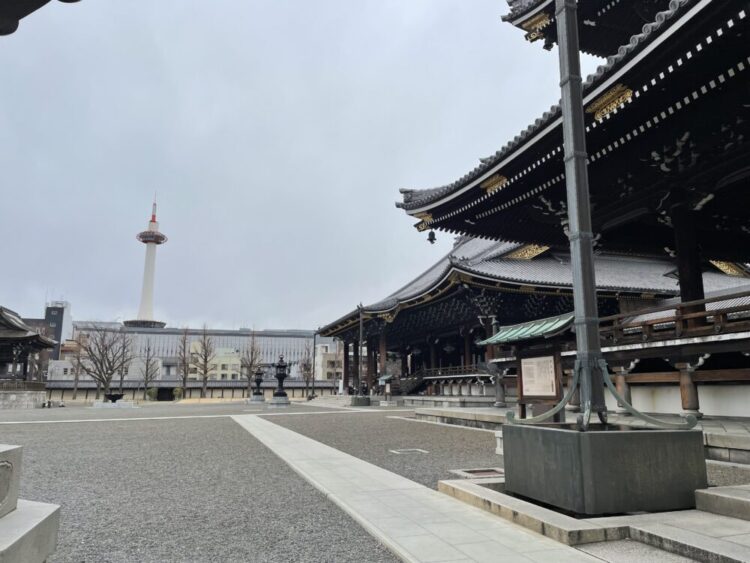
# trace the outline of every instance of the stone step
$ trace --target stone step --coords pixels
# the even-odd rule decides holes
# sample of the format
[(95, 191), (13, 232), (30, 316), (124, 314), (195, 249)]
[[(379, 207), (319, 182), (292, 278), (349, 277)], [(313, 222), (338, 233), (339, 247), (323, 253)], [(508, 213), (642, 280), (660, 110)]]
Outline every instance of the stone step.
[(56, 548), (60, 518), (60, 507), (56, 505), (23, 500), (18, 500), (16, 509), (0, 519), (0, 561), (11, 563), (42, 563), (46, 561)]
[(750, 562), (750, 549), (746, 546), (720, 538), (704, 535), (692, 530), (687, 530), (668, 524), (653, 522), (641, 525), (631, 525), (629, 529), (629, 535), (631, 539), (698, 561), (705, 561), (713, 563), (745, 563)]
[(696, 506), (699, 510), (745, 520), (750, 520), (750, 485), (739, 485), (737, 486), (729, 486), (698, 490), (696, 492)]

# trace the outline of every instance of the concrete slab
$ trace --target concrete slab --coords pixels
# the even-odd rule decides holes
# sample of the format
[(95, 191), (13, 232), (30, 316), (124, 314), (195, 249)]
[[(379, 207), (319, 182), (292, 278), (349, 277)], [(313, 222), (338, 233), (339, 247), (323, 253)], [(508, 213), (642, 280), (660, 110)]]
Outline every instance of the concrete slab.
[(59, 528), (60, 510), (59, 506), (43, 503), (22, 500), (18, 500), (17, 509), (0, 519), (0, 560), (4, 563), (42, 563), (54, 552), (57, 544), (57, 533)]
[[(324, 493), (370, 533), (405, 561), (533, 561), (526, 553), (547, 551), (555, 554), (555, 560), (569, 557), (571, 561), (587, 560), (587, 556), (545, 537), (503, 520), (403, 477), (282, 427), (254, 414), (231, 417), (288, 464), (310, 483)], [(483, 536), (482, 541), (477, 541), (478, 535)], [(455, 532), (445, 533), (452, 528)]]

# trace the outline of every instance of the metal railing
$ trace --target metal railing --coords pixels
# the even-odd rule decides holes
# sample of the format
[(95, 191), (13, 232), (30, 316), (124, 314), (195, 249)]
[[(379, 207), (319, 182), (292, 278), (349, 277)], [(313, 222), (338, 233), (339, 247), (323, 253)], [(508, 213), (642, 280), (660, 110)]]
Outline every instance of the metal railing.
[(750, 291), (743, 291), (689, 302), (669, 304), (600, 318), (600, 332), (602, 339), (610, 343), (622, 344), (714, 335), (750, 330), (750, 299), (747, 303), (729, 306), (709, 308), (707, 305), (750, 298)]
[(10, 380), (4, 381), (0, 380), (0, 391), (45, 391), (45, 382), (34, 382)]
[(451, 366), (445, 367), (424, 369), (421, 373), (423, 378), (444, 376), (448, 377), (453, 376), (482, 375), (488, 374), (485, 366), (478, 364), (472, 364), (465, 366)]

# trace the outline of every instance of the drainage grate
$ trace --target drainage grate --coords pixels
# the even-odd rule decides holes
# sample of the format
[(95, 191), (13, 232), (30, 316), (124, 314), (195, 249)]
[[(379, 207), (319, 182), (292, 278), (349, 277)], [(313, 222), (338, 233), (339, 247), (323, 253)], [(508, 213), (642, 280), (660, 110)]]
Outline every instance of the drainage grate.
[(449, 472), (462, 477), (469, 478), (487, 478), (504, 477), (504, 470), (501, 468), (477, 468), (475, 469), (465, 469), (449, 470)]
[(399, 455), (405, 454), (418, 453), (427, 454), (430, 452), (424, 449), (414, 448), (405, 448), (401, 449), (392, 449), (388, 452)]

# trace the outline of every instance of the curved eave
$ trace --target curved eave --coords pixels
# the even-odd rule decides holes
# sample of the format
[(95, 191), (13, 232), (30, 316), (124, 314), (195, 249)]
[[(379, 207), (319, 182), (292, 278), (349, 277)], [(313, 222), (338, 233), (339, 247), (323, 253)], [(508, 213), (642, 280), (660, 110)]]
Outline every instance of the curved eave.
[[(531, 280), (500, 278), (481, 273), (467, 266), (452, 264), (437, 282), (420, 293), (398, 301), (387, 307), (372, 308), (364, 307), (362, 311), (364, 320), (392, 317), (407, 309), (415, 308), (428, 303), (442, 296), (456, 285), (463, 284), (513, 293), (532, 293), (554, 295), (572, 294), (572, 285), (537, 282)], [(597, 286), (597, 294), (603, 297), (615, 297), (623, 295), (639, 296), (645, 294), (660, 296), (676, 296), (678, 291), (657, 290), (645, 287), (641, 288), (609, 286)], [(356, 310), (320, 329), (319, 335), (334, 337), (355, 326), (359, 321), (359, 310)]]
[[(643, 32), (632, 37), (629, 43), (620, 47), (617, 54), (610, 57), (605, 65), (600, 66), (594, 74), (588, 77), (584, 86), (585, 90), (583, 102), (586, 107), (619, 81), (628, 72), (651, 53), (660, 47), (665, 41), (703, 9), (710, 4), (712, 0), (697, 0), (691, 8), (674, 20), (692, 0), (673, 0), (670, 4), (670, 9), (658, 14), (655, 21), (645, 26)], [(420, 216), (429, 215), (438, 208), (453, 201), (497, 174), (562, 124), (559, 105), (554, 107), (517, 136), (494, 156), (499, 160), (493, 164), (481, 165), (453, 184), (445, 187), (429, 190), (437, 194), (434, 199), (397, 202), (396, 206), (402, 208), (411, 216)], [(502, 188), (491, 193), (496, 194), (502, 192)], [(429, 220), (425, 228), (431, 228)]]

